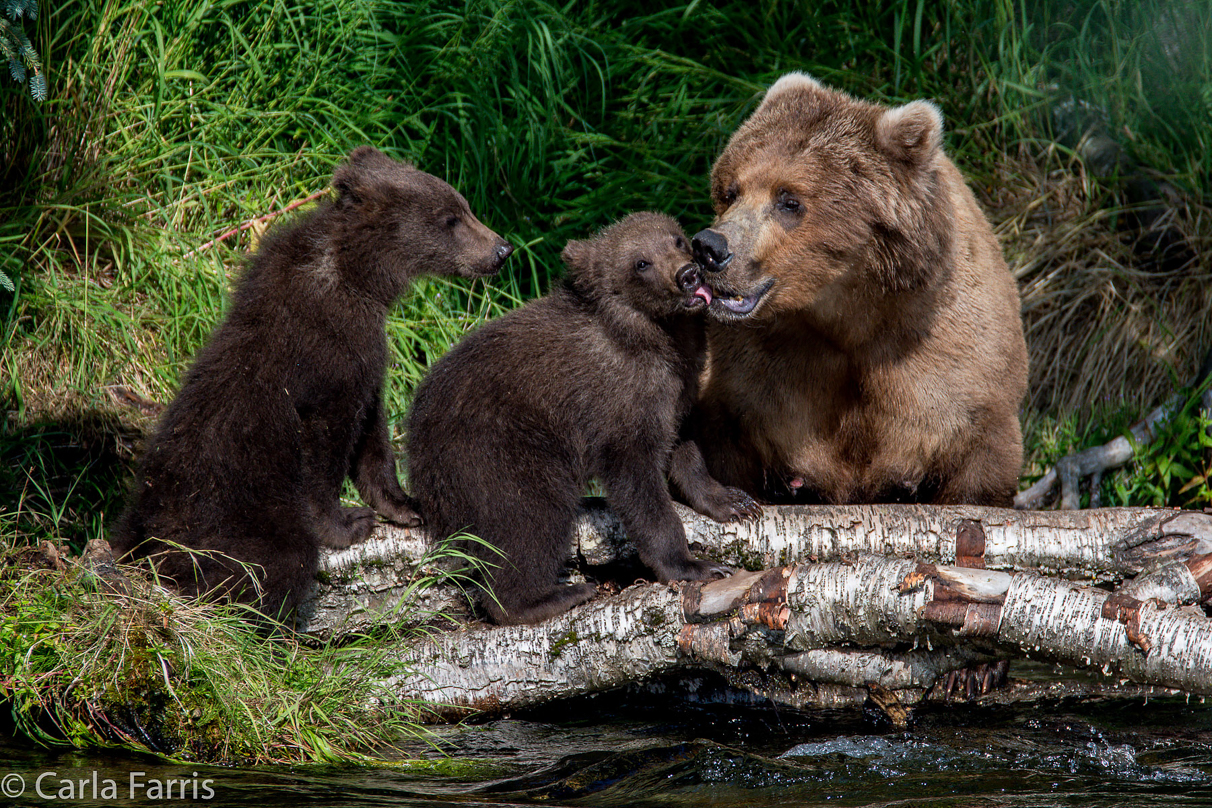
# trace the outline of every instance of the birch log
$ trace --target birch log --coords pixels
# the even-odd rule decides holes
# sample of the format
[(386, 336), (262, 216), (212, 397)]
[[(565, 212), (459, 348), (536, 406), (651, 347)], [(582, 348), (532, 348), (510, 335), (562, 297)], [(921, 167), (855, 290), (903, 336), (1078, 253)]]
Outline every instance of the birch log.
[[(930, 565), (897, 558), (864, 556), (851, 563), (798, 564), (707, 583), (634, 586), (610, 598), (598, 600), (536, 627), (482, 627), (444, 634), (404, 653), (417, 672), (392, 682), (401, 698), (427, 700), (440, 712), (509, 710), (616, 686), (676, 668), (694, 666), (727, 672), (734, 682), (743, 671), (777, 668), (788, 675), (779, 699), (802, 706), (827, 685), (905, 693), (907, 702), (917, 701), (945, 673), (967, 665), (984, 654), (1015, 654), (1095, 669), (1128, 681), (1206, 695), (1212, 694), (1212, 622), (1200, 611), (1167, 607), (1154, 599), (1107, 616), (1108, 591), (1035, 575)], [(1199, 599), (1212, 595), (1212, 575), (1205, 575), (1206, 558), (1188, 562), (1201, 573)], [(797, 695), (796, 676), (811, 679)]]
[[(678, 505), (690, 543), (698, 552), (739, 568), (762, 569), (808, 561), (834, 561), (862, 553), (911, 557), (932, 563), (1004, 570), (1039, 571), (1097, 583), (1118, 583), (1162, 562), (1212, 552), (1212, 515), (1171, 510), (1130, 508), (1063, 512), (1028, 512), (967, 506), (884, 505), (876, 506), (768, 506), (758, 520), (722, 525)], [(302, 630), (321, 638), (368, 629), (396, 618), (398, 607), (414, 582), (427, 545), (423, 533), (381, 524), (368, 541), (343, 550), (322, 552), (319, 586), (300, 608)], [(578, 523), (570, 556), (585, 566), (601, 566), (635, 556), (619, 522), (598, 500), (588, 500)], [(465, 599), (457, 589), (429, 589), (417, 609), (466, 617)]]

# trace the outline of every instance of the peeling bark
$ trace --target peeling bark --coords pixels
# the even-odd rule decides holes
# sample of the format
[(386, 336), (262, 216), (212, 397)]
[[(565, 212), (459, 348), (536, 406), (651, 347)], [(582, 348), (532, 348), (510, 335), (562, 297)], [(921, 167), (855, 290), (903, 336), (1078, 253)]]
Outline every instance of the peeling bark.
[(613, 597), (593, 602), (539, 626), (472, 629), (440, 635), (406, 656), (419, 672), (393, 683), (402, 698), (428, 700), (444, 716), (464, 710), (497, 711), (530, 706), (556, 698), (610, 688), (675, 668), (697, 666), (720, 671), (737, 683), (754, 672), (754, 690), (797, 706), (840, 697), (827, 686), (863, 688), (895, 718), (895, 705), (917, 703), (943, 675), (978, 661), (1014, 654), (1091, 668), (1137, 683), (1212, 695), (1212, 622), (1201, 611), (1165, 607), (1150, 599), (1123, 615), (1103, 616), (1109, 592), (1027, 573), (983, 572), (870, 556), (851, 563), (800, 564), (708, 583), (636, 585)]
[[(958, 559), (971, 561), (972, 546), (981, 547), (984, 566), (991, 569), (1041, 571), (1103, 582), (1119, 582), (1168, 557), (1212, 552), (1212, 515), (1163, 509), (1120, 508), (1072, 512), (1029, 512), (973, 506), (875, 505), (867, 506), (767, 506), (758, 520), (722, 525), (679, 505), (689, 541), (704, 553), (723, 562), (750, 569), (762, 569), (805, 561), (834, 561), (858, 553), (912, 557), (933, 563), (956, 564)], [(590, 565), (605, 564), (633, 554), (620, 527), (600, 504), (590, 502), (577, 532), (579, 556)], [(973, 525), (979, 526), (984, 545), (972, 539)]]
[[(720, 524), (678, 505), (689, 540), (699, 552), (733, 566), (757, 570), (808, 561), (834, 561), (862, 553), (911, 557), (932, 563), (1003, 570), (1039, 571), (1101, 583), (1117, 583), (1170, 558), (1180, 560), (1212, 551), (1212, 515), (1160, 509), (1124, 508), (1067, 512), (1030, 512), (966, 506), (883, 505), (879, 506), (785, 506), (765, 508), (762, 517), (750, 522)], [(380, 524), (368, 541), (343, 550), (322, 552), (319, 587), (300, 609), (303, 631), (320, 637), (365, 630), (392, 618), (382, 616), (398, 604), (411, 585), (427, 546), (423, 531)], [(589, 500), (576, 526), (572, 555), (591, 568), (635, 557), (619, 521), (597, 500)], [(465, 600), (457, 590), (431, 590), (419, 606), (424, 611), (467, 617)]]
[[(761, 567), (717, 581), (679, 585), (641, 584), (593, 601), (538, 626), (501, 627), (473, 624), (399, 649), (414, 673), (391, 682), (401, 698), (430, 701), (439, 717), (510, 710), (632, 683), (665, 671), (694, 668), (717, 671), (737, 686), (795, 706), (835, 706), (871, 700), (895, 719), (902, 707), (918, 703), (954, 671), (1006, 657), (1037, 657), (1107, 672), (1139, 684), (1212, 695), (1212, 623), (1197, 606), (1212, 594), (1212, 515), (1166, 510), (1130, 509), (1043, 513), (967, 507), (895, 506), (775, 507), (754, 523), (720, 525), (682, 510), (688, 533), (699, 552), (734, 564)], [(320, 635), (364, 630), (391, 618), (380, 613), (397, 607), (425, 565), (421, 532), (382, 527), (371, 541), (323, 557), (324, 581), (311, 602), (308, 630)], [(576, 557), (586, 569), (627, 559), (632, 554), (615, 519), (593, 502), (578, 525)], [(467, 616), (461, 592), (440, 587), (424, 594), (423, 608)], [(1039, 573), (1121, 585), (1114, 593)]]

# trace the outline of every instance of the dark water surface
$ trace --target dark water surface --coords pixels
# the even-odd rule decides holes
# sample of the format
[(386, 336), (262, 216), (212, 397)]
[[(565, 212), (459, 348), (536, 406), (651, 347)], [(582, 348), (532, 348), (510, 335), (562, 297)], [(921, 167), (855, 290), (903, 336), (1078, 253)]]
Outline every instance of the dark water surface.
[[(153, 759), (121, 754), (46, 751), (9, 739), (0, 740), (2, 805), (169, 805), (190, 802), (268, 808), (303, 806), (560, 806), (918, 806), (945, 807), (1125, 806), (1212, 806), (1212, 707), (1197, 700), (1073, 701), (1036, 707), (984, 708), (960, 705), (922, 709), (909, 731), (894, 730), (872, 714), (800, 712), (770, 707), (696, 706), (674, 699), (635, 695), (585, 698), (520, 717), (467, 726), (436, 728), (434, 743), (453, 760), (475, 764), (459, 775), (443, 776), (396, 767), (242, 769), (165, 765)], [(413, 757), (443, 758), (437, 748), (415, 745), (405, 749)], [(20, 776), (26, 792), (14, 798), (14, 775)]]

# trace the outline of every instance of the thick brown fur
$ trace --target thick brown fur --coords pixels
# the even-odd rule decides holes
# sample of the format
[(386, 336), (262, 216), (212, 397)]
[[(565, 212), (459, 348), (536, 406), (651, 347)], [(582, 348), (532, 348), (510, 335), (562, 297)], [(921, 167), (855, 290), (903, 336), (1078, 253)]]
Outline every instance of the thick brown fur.
[[(133, 556), (157, 554), (159, 572), (189, 595), (213, 591), (256, 603), (267, 614), (286, 617), (314, 581), (320, 546), (341, 547), (366, 539), (378, 513), (402, 525), (420, 524), (412, 502), (399, 486), (382, 397), (387, 355), (385, 320), (389, 308), (418, 274), (476, 277), (498, 271), (512, 247), (476, 219), (461, 196), (445, 182), (363, 146), (333, 176), (338, 198), (266, 238), (237, 285), (229, 313), (199, 354), (157, 428), (139, 465), (131, 502), (113, 536), (116, 552)], [(369, 507), (341, 507), (338, 494), (348, 475)], [(259, 599), (238, 561), (250, 566), (264, 595)], [(173, 543), (202, 553), (167, 552)]]
[(1009, 506), (1017, 486), (1022, 454), (1018, 410), (1026, 389), (1027, 363), (1017, 288), (986, 219), (957, 169), (941, 150), (942, 120), (936, 107), (920, 100), (895, 109), (857, 100), (801, 74), (788, 74), (771, 87), (757, 111), (736, 131), (712, 170), (712, 196), (717, 219), (694, 239), (695, 252), (715, 292), (708, 329), (709, 361), (692, 427), (714, 476), (769, 501), (851, 503), (903, 501)]
[(670, 497), (667, 474), (692, 506), (721, 521), (755, 516), (757, 506), (743, 492), (726, 489), (709, 477), (694, 443), (675, 443), (680, 422), (696, 396), (705, 347), (701, 310), (710, 299), (678, 223), (658, 213), (633, 214), (588, 241), (570, 242), (563, 253), (569, 272), (564, 286), (474, 331), (435, 365), (417, 390), (408, 424), (409, 480), (430, 530), (437, 539), (466, 530), (496, 548), (499, 553), (474, 542), (465, 546), (489, 565), (481, 604), (497, 624), (537, 623), (587, 600), (595, 593), (592, 584), (560, 585), (558, 576), (569, 558), (573, 520), (589, 478), (599, 478), (644, 561), (662, 581), (707, 578), (728, 573), (727, 567), (693, 558)]

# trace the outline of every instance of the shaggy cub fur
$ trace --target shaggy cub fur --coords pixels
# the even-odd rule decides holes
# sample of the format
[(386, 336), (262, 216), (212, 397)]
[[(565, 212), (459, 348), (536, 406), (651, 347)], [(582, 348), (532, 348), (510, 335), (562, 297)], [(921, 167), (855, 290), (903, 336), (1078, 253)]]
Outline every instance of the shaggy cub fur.
[[(258, 604), (265, 613), (286, 616), (314, 581), (320, 544), (338, 548), (364, 540), (374, 525), (376, 512), (401, 525), (420, 524), (412, 503), (398, 483), (382, 400), (387, 351), (384, 322), (389, 308), (419, 273), (471, 277), (496, 273), (513, 248), (477, 220), (461, 195), (443, 181), (363, 146), (333, 176), (337, 199), (266, 239), (237, 285), (229, 313), (198, 356), (154, 434), (139, 467), (131, 501), (113, 537), (116, 551), (136, 556), (167, 551), (171, 542), (203, 553), (169, 552), (159, 559), (159, 571), (185, 593), (200, 594), (213, 589), (250, 602), (258, 601), (239, 561), (251, 566), (263, 594)], [(338, 493), (348, 474), (369, 507), (341, 507)]]
[(569, 556), (572, 524), (581, 494), (592, 476), (604, 483), (610, 503), (638, 547), (641, 559), (662, 581), (704, 579), (730, 572), (727, 567), (693, 557), (670, 497), (666, 474), (694, 508), (721, 521), (755, 516), (758, 508), (743, 492), (725, 488), (708, 476), (696, 445), (676, 441), (680, 421), (695, 397), (705, 349), (700, 311), (711, 299), (677, 222), (657, 213), (631, 214), (588, 241), (570, 242), (562, 254), (569, 268), (566, 285), (472, 332), (434, 367), (418, 389), (409, 420), (409, 480), (428, 524), (437, 538), (465, 530), (490, 543), (500, 554), (473, 543), (466, 547), (490, 565), (482, 604), (493, 620), (504, 625), (540, 621), (588, 600), (595, 593), (592, 584), (561, 586), (557, 579)]

